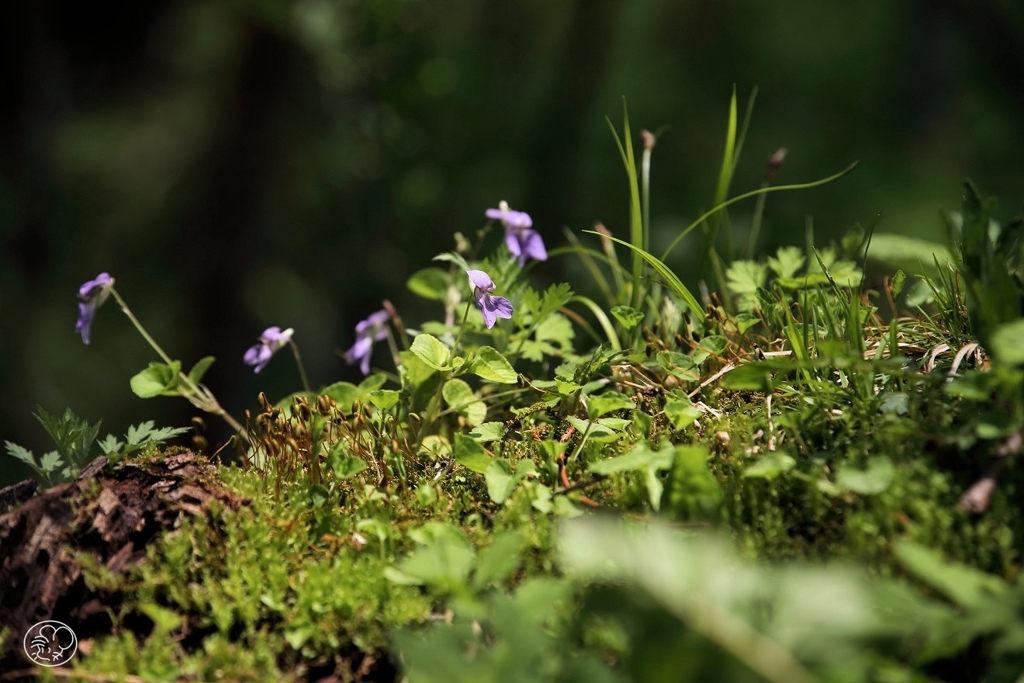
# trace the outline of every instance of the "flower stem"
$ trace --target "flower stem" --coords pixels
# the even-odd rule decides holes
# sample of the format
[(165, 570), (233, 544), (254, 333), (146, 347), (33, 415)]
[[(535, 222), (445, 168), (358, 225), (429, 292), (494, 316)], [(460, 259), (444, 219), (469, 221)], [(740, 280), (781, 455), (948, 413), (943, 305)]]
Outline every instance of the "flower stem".
[(149, 344), (164, 361), (169, 365), (173, 362), (170, 358), (153, 338), (149, 334), (139, 321), (130, 310), (126, 303), (122, 298), (114, 287), (110, 287), (110, 293), (118, 303), (122, 311), (129, 319), (138, 331)]
[(300, 376), (305, 392), (311, 393), (310, 387), (301, 357), (297, 346), (292, 339), (288, 339), (288, 343), (292, 351), (295, 358)]
[[(248, 442), (248, 436), (244, 427), (222, 408), (210, 390), (202, 384), (196, 384), (184, 373), (179, 370), (178, 374), (180, 382), (177, 389), (181, 395), (198, 408), (221, 417), (234, 430), (244, 439)], [(172, 360), (142, 325), (140, 321), (133, 314), (127, 304), (113, 286), (109, 291), (120, 307), (122, 312), (127, 316), (137, 330), (168, 366), (173, 364)]]

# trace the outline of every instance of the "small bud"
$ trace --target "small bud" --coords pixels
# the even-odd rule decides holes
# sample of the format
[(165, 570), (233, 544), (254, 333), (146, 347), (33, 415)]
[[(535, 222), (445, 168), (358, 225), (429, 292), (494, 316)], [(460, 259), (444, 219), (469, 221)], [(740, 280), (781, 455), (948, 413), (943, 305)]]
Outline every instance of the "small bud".
[(645, 150), (651, 150), (655, 147), (656, 141), (656, 136), (648, 130), (644, 129), (640, 131), (643, 146)]
[(595, 232), (599, 233), (603, 250), (611, 257), (614, 252), (613, 242), (607, 238), (611, 236), (611, 232), (606, 228), (602, 222), (596, 221), (594, 224), (593, 228)]
[(768, 160), (764, 181), (767, 183), (771, 181), (780, 168), (787, 154), (788, 150), (784, 147), (780, 147)]

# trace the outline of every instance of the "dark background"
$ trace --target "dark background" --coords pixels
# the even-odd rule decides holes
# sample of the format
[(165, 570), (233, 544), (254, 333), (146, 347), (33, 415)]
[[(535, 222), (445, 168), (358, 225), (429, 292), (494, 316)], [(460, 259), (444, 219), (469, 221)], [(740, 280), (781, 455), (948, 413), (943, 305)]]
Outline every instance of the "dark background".
[[(811, 215), (819, 243), (882, 213), (881, 230), (941, 239), (936, 210), (957, 207), (961, 179), (969, 176), (1013, 213), (1023, 197), (1024, 5), (1017, 0), (792, 0), (782, 3), (753, 0), (373, 0), (81, 2), (36, 0), (7, 3), (0, 32), (0, 437), (42, 451), (51, 445), (31, 415), (37, 404), (54, 413), (68, 408), (118, 434), (141, 420), (183, 426), (195, 411), (183, 399), (134, 397), (127, 380), (156, 357), (113, 304), (99, 311), (89, 348), (74, 333), (77, 286), (107, 270), (134, 311), (170, 354), (189, 365), (206, 354), (218, 357), (206, 382), (238, 418), (262, 389), (274, 400), (300, 387), (291, 357), (278, 357), (257, 377), (240, 359), (266, 326), (294, 327), (313, 385), (359, 377), (336, 354), (353, 343), (353, 325), (390, 297), (414, 324), (439, 312), (405, 290), (405, 278), (452, 245), (452, 232), (472, 233), (484, 224), (483, 211), (502, 199), (530, 214), (551, 248), (564, 243), (563, 225), (578, 233), (600, 219), (616, 234), (626, 234), (628, 198), (623, 170), (604, 116), (621, 126), (622, 98), (627, 98), (633, 129), (667, 127), (654, 151), (652, 196), (654, 243), (662, 246), (711, 202), (720, 162), (729, 95), (735, 83), (742, 109), (754, 84), (761, 87), (733, 194), (758, 186), (769, 154), (784, 144), (790, 153), (775, 182), (796, 184), (826, 176), (859, 159), (855, 173), (827, 187), (770, 196), (761, 247), (802, 242), (805, 220)], [(534, 272), (542, 278), (584, 283), (571, 259), (553, 259)], [(696, 272), (696, 240), (687, 240), (670, 261), (683, 274)], [(25, 474), (0, 453), (0, 483)], [(731, 211), (738, 231), (748, 223), (753, 201)], [(228, 433), (209, 418), (213, 442)]]

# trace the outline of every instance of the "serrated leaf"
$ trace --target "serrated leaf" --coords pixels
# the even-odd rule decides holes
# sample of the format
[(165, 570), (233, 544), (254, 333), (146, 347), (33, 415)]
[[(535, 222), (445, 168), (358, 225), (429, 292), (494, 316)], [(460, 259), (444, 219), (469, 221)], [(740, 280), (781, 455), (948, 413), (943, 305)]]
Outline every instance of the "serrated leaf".
[(116, 453), (120, 453), (125, 444), (121, 442), (112, 434), (109, 434), (98, 444), (102, 452), (106, 455), (110, 455)]
[(611, 313), (623, 326), (626, 330), (631, 330), (643, 321), (644, 317), (644, 313), (630, 306), (616, 306), (611, 309)]
[(753, 295), (759, 287), (763, 286), (767, 277), (767, 270), (765, 266), (749, 260), (733, 262), (726, 271), (727, 282), (729, 289), (733, 294), (742, 295)]
[[(572, 341), (575, 336), (575, 330), (567, 317), (559, 313), (552, 313), (544, 318), (533, 335), (537, 341), (548, 346), (555, 345), (563, 352), (572, 349)], [(549, 351), (548, 356), (554, 353)]]
[(493, 461), (478, 442), (461, 433), (455, 433), (454, 458), (457, 463), (472, 471), (482, 474), (486, 473)]
[(65, 464), (60, 454), (54, 450), (43, 455), (40, 459), (40, 464), (39, 468), (44, 472), (48, 473), (54, 471)]
[(566, 282), (550, 286), (542, 295), (529, 286), (523, 289), (521, 296), (521, 310), (526, 314), (529, 324), (537, 324), (542, 322), (549, 316), (553, 314), (571, 300), (574, 294)]
[(806, 258), (802, 251), (798, 247), (792, 246), (786, 246), (778, 249), (775, 257), (768, 257), (768, 265), (778, 277), (788, 278), (796, 275), (805, 264)]
[(189, 379), (195, 384), (199, 384), (202, 378), (215, 360), (215, 357), (211, 356), (206, 356), (195, 364), (188, 374)]
[(16, 459), (33, 467), (33, 468), (37, 467), (34, 456), (32, 452), (17, 444), (15, 444), (9, 441), (5, 441), (5, 446), (8, 454)]
[(447, 296), (450, 280), (449, 274), (440, 268), (430, 267), (415, 272), (407, 281), (407, 287), (414, 293), (429, 300), (443, 301)]
[(513, 384), (517, 382), (518, 376), (513, 367), (503, 355), (494, 348), (487, 346), (482, 346), (477, 351), (467, 370), (486, 380), (506, 384)]
[(409, 350), (426, 365), (436, 370), (444, 371), (450, 369), (451, 351), (439, 339), (429, 334), (419, 334), (413, 341)]
[(154, 421), (145, 421), (136, 426), (129, 426), (126, 436), (128, 445), (139, 445), (146, 439), (151, 432), (154, 425)]
[(133, 392), (141, 398), (150, 398), (161, 395), (178, 396), (176, 389), (181, 365), (179, 361), (173, 361), (170, 365), (162, 363), (153, 362), (145, 369), (131, 378), (130, 385)]

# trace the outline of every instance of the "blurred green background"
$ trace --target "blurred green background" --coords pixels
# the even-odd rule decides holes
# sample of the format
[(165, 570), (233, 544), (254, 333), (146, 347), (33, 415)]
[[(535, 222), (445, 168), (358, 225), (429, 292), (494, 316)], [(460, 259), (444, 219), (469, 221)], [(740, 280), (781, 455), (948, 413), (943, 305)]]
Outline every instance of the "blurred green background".
[[(956, 208), (962, 179), (969, 176), (1012, 212), (1023, 198), (1024, 5), (1017, 0), (878, 0), (846, 1), (682, 0), (215, 0), (96, 3), (39, 0), (8, 4), (0, 29), (3, 83), (0, 134), (0, 436), (40, 451), (51, 446), (31, 414), (36, 405), (105, 422), (101, 435), (149, 418), (168, 426), (185, 425), (194, 411), (184, 400), (135, 398), (127, 381), (155, 356), (112, 303), (99, 312), (89, 348), (74, 333), (77, 286), (104, 270), (115, 276), (120, 292), (169, 353), (189, 365), (206, 354), (218, 357), (206, 382), (238, 418), (262, 389), (274, 400), (300, 387), (290, 356), (277, 357), (258, 377), (240, 359), (266, 326), (294, 327), (313, 385), (359, 377), (337, 354), (352, 345), (354, 325), (389, 297), (412, 324), (438, 313), (406, 291), (405, 279), (451, 245), (454, 230), (470, 234), (484, 225), (483, 211), (503, 199), (532, 215), (549, 248), (564, 244), (563, 225), (578, 233), (598, 220), (622, 236), (628, 223), (626, 179), (604, 116), (620, 126), (624, 96), (635, 131), (665, 127), (654, 152), (652, 199), (654, 244), (662, 246), (712, 201), (733, 83), (744, 106), (753, 85), (761, 87), (733, 193), (758, 187), (769, 156), (782, 145), (790, 151), (775, 183), (810, 182), (860, 160), (856, 172), (827, 187), (769, 197), (761, 248), (803, 242), (805, 219), (811, 215), (819, 243), (882, 213), (881, 230), (939, 239), (938, 207)], [(575, 262), (553, 258), (535, 274), (583, 286)], [(672, 257), (683, 275), (697, 271), (697, 232)], [(0, 455), (0, 484), (24, 476), (12, 460)], [(742, 232), (754, 207), (752, 201), (732, 210), (733, 225)], [(208, 418), (213, 445), (228, 433)]]

